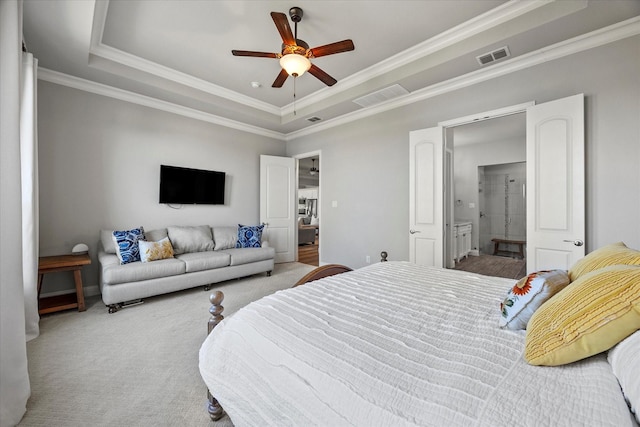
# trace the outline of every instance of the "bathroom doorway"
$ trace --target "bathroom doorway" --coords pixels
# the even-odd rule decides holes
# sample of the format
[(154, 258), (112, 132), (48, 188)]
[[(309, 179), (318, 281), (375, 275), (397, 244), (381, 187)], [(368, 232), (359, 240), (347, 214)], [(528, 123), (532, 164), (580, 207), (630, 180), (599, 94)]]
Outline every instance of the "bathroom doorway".
[[(453, 194), (452, 207), (453, 213), (451, 233), (452, 249), (448, 265), (452, 268), (503, 277), (519, 278), (526, 273), (525, 256), (516, 256), (521, 247), (525, 251), (525, 246), (503, 242), (509, 240), (526, 241), (526, 207), (525, 203), (526, 179), (526, 126), (524, 112), (454, 127), (451, 137)], [(493, 239), (500, 239), (499, 252), (495, 253), (496, 243)]]

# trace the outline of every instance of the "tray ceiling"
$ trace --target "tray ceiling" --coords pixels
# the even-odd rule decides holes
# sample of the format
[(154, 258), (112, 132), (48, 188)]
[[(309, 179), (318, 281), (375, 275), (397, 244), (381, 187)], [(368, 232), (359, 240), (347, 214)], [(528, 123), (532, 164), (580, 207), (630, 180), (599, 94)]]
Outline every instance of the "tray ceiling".
[[(353, 100), (397, 84), (409, 92), (399, 97), (409, 99), (453, 80), (503, 66), (510, 61), (518, 61), (547, 47), (640, 16), (640, 2), (633, 0), (591, 1), (578, 0), (546, 1), (461, 0), (455, 1), (267, 1), (132, 1), (24, 0), (24, 35), (27, 48), (39, 59), (40, 79), (68, 85), (285, 140), (313, 128), (342, 120), (380, 107), (357, 105)], [(295, 83), (296, 102), (293, 104), (293, 79), (289, 77), (282, 88), (272, 88), (271, 84), (280, 70), (277, 59), (231, 56), (231, 49), (279, 52), (281, 40), (269, 13), (273, 11), (287, 13), (292, 5), (304, 9), (304, 18), (298, 25), (298, 36), (313, 47), (349, 38), (355, 43), (355, 51), (312, 59), (314, 63), (339, 81), (329, 88), (308, 73), (298, 78)], [(482, 67), (475, 57), (508, 46), (511, 56)], [(639, 32), (636, 20), (631, 31)], [(318, 117), (321, 121), (311, 122), (308, 117)]]

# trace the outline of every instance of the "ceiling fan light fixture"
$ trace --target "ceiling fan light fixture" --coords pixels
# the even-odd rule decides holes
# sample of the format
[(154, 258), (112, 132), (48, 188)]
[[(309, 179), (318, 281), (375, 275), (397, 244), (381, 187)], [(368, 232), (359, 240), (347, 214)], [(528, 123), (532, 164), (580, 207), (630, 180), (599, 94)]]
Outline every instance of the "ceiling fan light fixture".
[(280, 59), (280, 64), (283, 69), (290, 75), (296, 77), (300, 76), (310, 69), (311, 63), (309, 59), (305, 56), (298, 54), (293, 53), (284, 55)]
[(315, 167), (315, 159), (312, 159), (312, 166), (309, 171), (309, 174), (313, 176), (319, 173), (319, 169)]

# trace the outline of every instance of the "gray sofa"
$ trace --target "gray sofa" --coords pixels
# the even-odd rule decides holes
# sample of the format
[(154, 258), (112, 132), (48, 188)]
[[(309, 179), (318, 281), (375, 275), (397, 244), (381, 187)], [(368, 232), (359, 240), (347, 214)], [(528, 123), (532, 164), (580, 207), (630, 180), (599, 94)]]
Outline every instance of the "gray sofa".
[(100, 266), (100, 287), (103, 301), (109, 308), (109, 313), (113, 313), (127, 303), (149, 297), (199, 286), (205, 286), (227, 280), (265, 272), (270, 275), (274, 265), (275, 250), (263, 240), (262, 247), (236, 248), (238, 227), (212, 227), (206, 226), (184, 227), (175, 226), (164, 229), (144, 231), (145, 241), (157, 242), (168, 237), (174, 252), (174, 257), (147, 262), (133, 262), (122, 265), (117, 254), (112, 230), (102, 230), (98, 258)]
[(298, 226), (298, 245), (311, 244), (315, 244), (316, 233), (316, 229), (312, 227), (306, 226)]
[(315, 243), (318, 226), (317, 224), (311, 225), (311, 217), (300, 217), (298, 220), (298, 245), (311, 244)]

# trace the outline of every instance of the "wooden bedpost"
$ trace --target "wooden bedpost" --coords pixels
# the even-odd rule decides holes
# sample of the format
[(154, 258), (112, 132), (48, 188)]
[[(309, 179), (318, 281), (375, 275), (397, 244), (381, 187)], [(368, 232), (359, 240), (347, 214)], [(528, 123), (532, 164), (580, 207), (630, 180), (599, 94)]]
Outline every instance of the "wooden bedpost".
[[(208, 334), (225, 318), (222, 314), (224, 308), (222, 302), (224, 298), (224, 294), (220, 291), (216, 291), (210, 295), (209, 299), (211, 303), (209, 310), (211, 317), (208, 322)], [(216, 399), (211, 394), (209, 390), (207, 390), (207, 398), (208, 400), (207, 409), (211, 420), (216, 421), (220, 419), (224, 414), (223, 409)]]
[(208, 322), (208, 334), (210, 334), (217, 324), (218, 324), (225, 318), (222, 314), (224, 308), (221, 304), (224, 299), (224, 295), (222, 291), (217, 291), (212, 293), (209, 298), (211, 305), (208, 312), (212, 315)]

